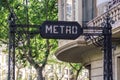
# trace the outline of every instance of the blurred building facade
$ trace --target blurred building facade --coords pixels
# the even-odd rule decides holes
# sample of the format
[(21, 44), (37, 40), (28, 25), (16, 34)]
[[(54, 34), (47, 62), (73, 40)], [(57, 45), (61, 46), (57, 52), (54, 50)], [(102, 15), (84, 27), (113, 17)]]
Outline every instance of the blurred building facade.
[[(0, 80), (7, 80), (8, 76), (8, 54), (6, 52), (6, 47), (7, 49), (6, 45), (2, 44), (0, 47)], [(15, 78), (17, 80), (32, 80), (30, 79), (35, 80), (36, 76), (35, 77), (36, 73), (36, 72), (34, 68), (30, 67), (22, 67), (20, 63), (17, 68), (17, 65), (15, 71), (16, 69), (15, 73), (16, 71)]]
[[(102, 24), (107, 13), (109, 13), (113, 21), (114, 19), (114, 23), (112, 25), (112, 37), (113, 49), (112, 47), (113, 55), (113, 76), (114, 80), (120, 80), (119, 73), (120, 75), (120, 1), (118, 0), (106, 0), (100, 4), (98, 4), (99, 2), (99, 0), (58, 0), (59, 12), (59, 20), (66, 21), (78, 21), (78, 23), (82, 25), (83, 28), (85, 26), (83, 25), (92, 26), (102, 26)], [(89, 80), (103, 80), (103, 52), (100, 47), (95, 46), (94, 43), (96, 44), (96, 41), (94, 42), (91, 41), (93, 40), (97, 40), (100, 38), (92, 36), (91, 39), (86, 40), (84, 36), (80, 36), (80, 37), (74, 40), (59, 40), (59, 48), (55, 53), (56, 57), (60, 60), (62, 61), (69, 62), (80, 63), (85, 64), (85, 66), (89, 71)], [(109, 8), (108, 12), (107, 10), (106, 12), (108, 6)], [(102, 44), (101, 42), (100, 44)]]
[[(62, 62), (58, 61), (61, 62), (57, 64), (58, 63), (54, 64), (56, 63), (51, 64), (47, 64), (44, 69), (43, 72), (43, 76), (45, 80), (73, 80), (74, 78), (73, 72), (71, 68), (70, 68), (65, 65), (63, 65), (59, 64)], [(15, 80), (37, 80), (37, 77), (36, 70), (31, 66), (30, 65), (25, 67), (21, 64), (17, 64), (16, 62), (15, 71)], [(8, 55), (6, 51), (7, 48), (6, 45), (5, 46), (4, 44), (0, 46), (0, 80), (7, 80), (8, 76)]]

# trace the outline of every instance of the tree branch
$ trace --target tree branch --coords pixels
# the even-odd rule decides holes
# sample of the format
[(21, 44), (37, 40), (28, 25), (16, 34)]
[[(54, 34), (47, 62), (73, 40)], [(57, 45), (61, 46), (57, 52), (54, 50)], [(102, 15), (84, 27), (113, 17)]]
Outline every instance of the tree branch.
[(39, 67), (41, 67), (32, 59), (34, 58), (29, 57), (31, 56), (26, 55), (26, 57), (29, 63), (36, 69)]
[(77, 69), (70, 63), (69, 63), (71, 67), (77, 71)]
[(8, 44), (8, 42), (2, 39), (0, 39), (0, 43), (1, 42), (4, 44)]
[(47, 47), (46, 51), (45, 55), (46, 53), (45, 58), (41, 67), (43, 68), (46, 64), (48, 59), (48, 57), (50, 53), (50, 45), (49, 47), (50, 44), (48, 39), (46, 39), (46, 43)]

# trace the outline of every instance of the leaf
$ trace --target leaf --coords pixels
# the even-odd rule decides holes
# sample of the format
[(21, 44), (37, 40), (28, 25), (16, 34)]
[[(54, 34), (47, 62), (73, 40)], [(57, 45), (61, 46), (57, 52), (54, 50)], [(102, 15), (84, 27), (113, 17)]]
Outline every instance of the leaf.
[[(0, 4), (0, 40), (6, 41), (8, 44), (9, 38), (9, 28), (8, 17), (10, 13), (10, 10), (13, 10), (13, 14), (14, 12), (16, 17), (15, 23), (16, 21), (16, 24), (27, 24), (40, 25), (46, 20), (46, 16), (47, 16), (49, 20), (57, 20), (57, 8), (55, 4), (57, 3), (56, 0), (49, 0), (48, 6), (46, 9), (46, 4), (45, 0), (29, 0), (28, 5), (26, 5), (25, 0), (0, 0), (1, 1)], [(25, 66), (29, 65), (28, 64), (27, 62), (29, 62), (31, 64), (29, 60), (26, 59), (26, 56), (28, 56), (32, 58), (37, 64), (41, 64), (46, 62), (46, 64), (48, 63), (44, 60), (48, 58), (48, 54), (50, 57), (54, 54), (53, 53), (57, 48), (57, 41), (55, 40), (50, 40), (50, 44), (49, 48), (50, 52), (46, 54), (47, 47), (45, 47), (49, 44), (47, 44), (45, 39), (44, 39), (39, 35), (30, 35), (29, 37), (28, 33), (21, 33), (17, 34), (17, 33), (15, 34), (16, 40), (16, 45), (17, 43), (16, 50), (16, 63), (21, 64)], [(18, 30), (27, 31), (33, 31), (37, 29), (29, 28), (23, 28), (22, 26), (18, 28), (17, 27), (16, 32), (18, 32)], [(30, 43), (28, 40), (30, 37)], [(55, 58), (51, 58), (51, 60), (53, 59)], [(28, 52), (32, 51), (31, 52), (31, 53)], [(5, 2), (8, 1), (7, 3)], [(46, 10), (47, 8), (47, 12)], [(10, 37), (12, 37), (11, 35)], [(50, 54), (51, 53), (53, 54)]]

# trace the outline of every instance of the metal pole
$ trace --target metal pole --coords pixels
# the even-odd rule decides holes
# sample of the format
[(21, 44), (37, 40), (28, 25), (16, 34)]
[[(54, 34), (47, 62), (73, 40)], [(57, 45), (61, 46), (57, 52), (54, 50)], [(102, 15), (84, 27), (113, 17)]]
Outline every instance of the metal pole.
[(11, 13), (8, 20), (9, 22), (9, 47), (8, 60), (8, 80), (12, 79), (11, 78), (11, 60), (12, 62), (11, 57), (11, 50), (12, 46), (11, 35)]
[(103, 29), (104, 43), (104, 80), (113, 80), (113, 76), (112, 67), (112, 28), (110, 22), (109, 15), (107, 15), (106, 21), (105, 25)]
[[(15, 27), (13, 26), (12, 25), (13, 29), (12, 37), (13, 43), (13, 51), (12, 56), (13, 68), (13, 80), (15, 80), (15, 43), (16, 45), (15, 36)], [(15, 21), (13, 21), (13, 24), (15, 24)]]
[(9, 54), (8, 58), (9, 56), (8, 63), (8, 80), (15, 80), (15, 27), (11, 25), (15, 24), (15, 18), (13, 13), (10, 13), (9, 20), (9, 25), (10, 23), (9, 28), (9, 52), (8, 56)]

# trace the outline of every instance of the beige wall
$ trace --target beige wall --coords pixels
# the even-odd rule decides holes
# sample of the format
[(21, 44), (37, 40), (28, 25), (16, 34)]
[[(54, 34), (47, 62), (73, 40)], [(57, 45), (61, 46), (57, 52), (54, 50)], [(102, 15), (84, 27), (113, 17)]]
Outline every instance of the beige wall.
[[(88, 66), (90, 63), (91, 67), (91, 80), (103, 80), (103, 54), (101, 50), (96, 47), (97, 48), (95, 48), (92, 50), (87, 51), (80, 56), (82, 56), (84, 54), (84, 56), (83, 59), (82, 57), (83, 61), (82, 63), (86, 63)], [(120, 43), (116, 44), (114, 45), (116, 45), (116, 49), (113, 49), (113, 80), (120, 80), (120, 75), (119, 77), (120, 73), (120, 57), (119, 59), (120, 55)], [(74, 10), (76, 11), (72, 13), (72, 18), (73, 16), (72, 20), (76, 20), (77, 21), (81, 24), (82, 24), (82, 16), (83, 18), (82, 14), (83, 16), (82, 12), (83, 14), (82, 9), (82, 0), (77, 0), (77, 3), (75, 7), (72, 8), (74, 9), (73, 12)], [(65, 3), (64, 5), (62, 4), (66, 2), (60, 3), (65, 0), (59, 0), (59, 20), (66, 20), (66, 9), (62, 10), (65, 6)], [(67, 41), (69, 40), (60, 40), (59, 42), (60, 47), (69, 43), (70, 43), (71, 40)], [(99, 15), (102, 14), (101, 10)], [(117, 28), (119, 25), (119, 24), (117, 24)], [(117, 22), (119, 23), (119, 21)]]
[(114, 51), (114, 60), (113, 64), (114, 76), (115, 80), (120, 80), (120, 46), (116, 46), (116, 49)]
[[(81, 25), (82, 19), (82, 0), (72, 0), (72, 10), (71, 8), (72, 12), (72, 16), (71, 20), (74, 21), (78, 21)], [(67, 3), (67, 0), (58, 0), (58, 14), (59, 20), (67, 21), (67, 14), (66, 16), (67, 12), (67, 8), (66, 10)]]
[[(86, 62), (88, 66), (88, 64), (91, 65), (91, 80), (103, 80), (103, 53), (100, 52), (102, 51), (94, 50), (96, 49), (89, 51), (88, 55), (89, 54), (93, 54), (94, 55), (90, 55), (89, 58), (85, 58), (84, 62), (85, 60), (85, 64)], [(113, 49), (113, 80), (120, 80), (120, 46), (118, 45), (115, 46), (117, 47)], [(99, 52), (96, 52), (97, 51)]]
[[(72, 16), (71, 21), (78, 21), (79, 24), (82, 24), (82, 0), (72, 0)], [(67, 15), (66, 11), (67, 12), (66, 8), (66, 4), (67, 0), (58, 0), (58, 18), (59, 16), (58, 20), (63, 21), (67, 21), (67, 16), (66, 13)], [(71, 42), (73, 40), (59, 40), (59, 47)]]
[(91, 80), (103, 80), (103, 60), (97, 60), (92, 62), (91, 63)]

